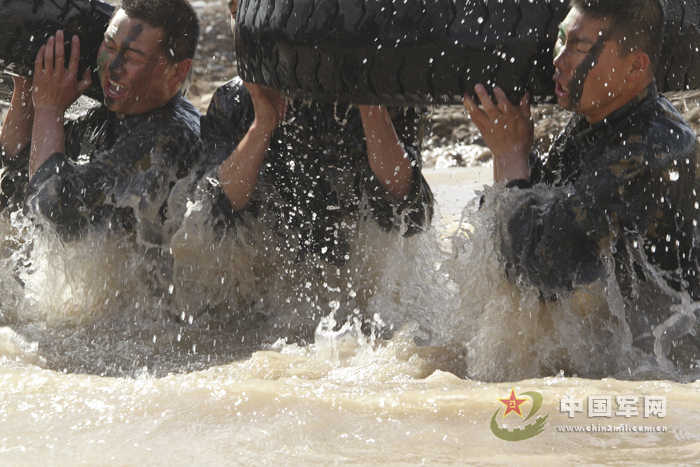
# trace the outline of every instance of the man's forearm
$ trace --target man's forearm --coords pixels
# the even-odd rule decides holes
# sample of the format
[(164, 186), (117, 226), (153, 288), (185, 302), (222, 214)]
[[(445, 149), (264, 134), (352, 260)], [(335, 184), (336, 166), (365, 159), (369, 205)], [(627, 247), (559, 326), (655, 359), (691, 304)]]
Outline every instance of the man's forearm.
[(524, 180), (528, 180), (530, 175), (529, 165), (527, 160), (527, 156), (520, 155), (508, 156), (494, 156), (493, 164), (494, 174), (494, 182), (507, 182), (520, 179)]
[(0, 143), (5, 151), (4, 157), (14, 159), (30, 142), (32, 133), (33, 113), (33, 108), (30, 89), (23, 89), (16, 85), (12, 97), (9, 109), (0, 131)]
[(409, 193), (413, 182), (413, 170), (409, 159), (397, 135), (389, 114), (385, 107), (376, 107), (360, 106), (360, 111), (367, 144), (367, 153), (370, 167), (377, 178), (387, 191), (396, 199), (401, 199)]
[(53, 153), (60, 152), (65, 152), (64, 130), (63, 123), (63, 112), (57, 109), (50, 107), (36, 109), (33, 123), (31, 149), (29, 167), (29, 175), (31, 179), (34, 174)]
[(255, 188), (259, 171), (271, 139), (271, 130), (263, 128), (254, 123), (233, 152), (218, 168), (218, 174), (223, 190), (235, 211), (240, 210), (246, 207)]

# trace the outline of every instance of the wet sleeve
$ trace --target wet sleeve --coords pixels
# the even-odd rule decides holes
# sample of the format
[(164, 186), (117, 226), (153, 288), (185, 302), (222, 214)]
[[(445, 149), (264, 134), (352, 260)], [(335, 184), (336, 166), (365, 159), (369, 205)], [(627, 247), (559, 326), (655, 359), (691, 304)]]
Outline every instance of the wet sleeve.
[(28, 145), (18, 153), (15, 157), (11, 158), (6, 155), (5, 147), (0, 146), (0, 155), (3, 168), (7, 168), (9, 170), (18, 170), (24, 168), (28, 165), (29, 161), (30, 149), (30, 145)]
[(95, 204), (97, 200), (91, 200), (89, 195), (94, 195), (95, 190), (86, 191), (74, 166), (63, 153), (54, 153), (39, 168), (29, 182), (25, 203), (25, 209), (32, 216), (43, 218), (55, 226), (60, 236), (72, 236), (78, 233), (87, 223), (85, 214), (89, 212), (90, 204)]
[(189, 215), (197, 220), (200, 224), (211, 223), (215, 231), (220, 232), (233, 230), (241, 218), (243, 211), (248, 211), (252, 208), (250, 206), (242, 211), (235, 211), (232, 207), (224, 191), (218, 178), (218, 167), (213, 167), (206, 172), (199, 180), (196, 185), (192, 199), (202, 208), (197, 212)]
[[(198, 180), (195, 187), (194, 199), (201, 201), (208, 211), (208, 215), (217, 228), (229, 229), (234, 227), (236, 223), (240, 218), (241, 213), (233, 209), (228, 198), (222, 188), (218, 176), (218, 167), (234, 150), (246, 134), (254, 119), (254, 110), (250, 96), (242, 82), (237, 79), (217, 89), (211, 100), (206, 113), (202, 118), (202, 137), (205, 156), (208, 160), (204, 170), (198, 176)], [(275, 150), (277, 145), (281, 144), (276, 137), (270, 144), (268, 153)]]
[(508, 275), (515, 279), (521, 278), (541, 290), (552, 292), (569, 289), (576, 283), (586, 283), (595, 279), (599, 270), (598, 251), (595, 237), (604, 233), (600, 231), (587, 233), (586, 225), (590, 220), (583, 217), (597, 214), (586, 209), (578, 198), (564, 187), (545, 189), (540, 185), (529, 189), (510, 187), (490, 202), (495, 205), (496, 230), (498, 246)]
[(432, 219), (434, 200), (432, 191), (422, 173), (422, 159), (420, 151), (420, 147), (423, 119), (421, 114), (414, 109), (398, 110), (390, 110), (397, 134), (404, 147), (413, 169), (413, 181), (409, 193), (399, 201), (389, 194), (367, 164), (360, 181), (363, 191), (367, 194), (371, 212), (379, 225), (386, 230), (399, 229), (407, 236), (421, 232), (428, 228)]
[(94, 122), (101, 117), (97, 116), (98, 110), (88, 110), (86, 115), (73, 119), (68, 119), (64, 126), (65, 155), (70, 159), (75, 159), (81, 152), (81, 143), (83, 135), (86, 132), (94, 129)]
[(0, 211), (4, 210), (7, 206), (21, 200), (28, 182), (28, 173), (30, 146), (26, 147), (13, 158), (6, 157), (6, 153), (4, 148), (0, 147), (0, 155), (1, 159), (0, 170)]
[[(544, 290), (553, 291), (572, 288), (574, 284), (587, 283), (600, 276), (599, 246), (602, 240), (610, 236), (610, 225), (625, 225), (626, 234), (645, 231), (650, 217), (647, 212), (655, 202), (649, 182), (654, 178), (653, 170), (642, 162), (645, 148), (630, 148), (629, 155), (608, 153), (610, 163), (581, 176), (575, 183), (559, 187), (537, 185), (530, 189), (510, 188), (495, 200), (497, 231), (501, 254), (508, 272)], [(658, 186), (652, 190), (657, 192), (664, 189)]]
[(251, 99), (244, 86), (237, 81), (218, 88), (212, 97), (206, 113), (201, 119), (201, 129), (202, 139), (207, 152), (209, 166), (221, 163), (236, 147), (246, 134), (254, 119), (254, 111)]
[[(30, 152), (30, 145), (28, 145), (14, 158), (10, 159), (5, 157), (5, 153), (4, 149), (0, 148), (0, 152), (2, 155), (2, 169), (0, 169), (0, 210), (5, 208), (8, 204), (15, 203), (21, 204), (24, 198), (29, 181), (28, 172)], [(85, 116), (81, 118), (67, 121), (64, 127), (65, 135), (65, 145), (67, 154), (79, 154), (80, 150), (80, 136), (85, 130), (89, 116)]]
[(160, 228), (164, 215), (162, 210), (166, 204), (170, 189), (177, 179), (185, 175), (197, 153), (199, 141), (188, 132), (172, 128), (154, 137), (136, 134), (117, 144), (108, 151), (96, 154), (91, 162), (83, 164), (72, 163), (63, 153), (55, 153), (39, 168), (30, 181), (25, 206), (29, 213), (46, 219), (55, 226), (59, 234), (76, 235), (86, 226), (109, 218), (112, 223), (117, 222), (129, 231), (135, 227), (142, 241), (157, 244), (162, 241)]

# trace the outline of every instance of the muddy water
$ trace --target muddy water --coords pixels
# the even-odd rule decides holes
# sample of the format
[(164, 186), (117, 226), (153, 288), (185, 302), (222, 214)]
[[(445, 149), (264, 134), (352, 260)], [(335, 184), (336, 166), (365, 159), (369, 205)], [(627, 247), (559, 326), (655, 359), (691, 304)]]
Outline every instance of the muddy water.
[[(89, 235), (81, 245), (60, 244), (15, 217), (3, 220), (0, 286), (0, 465), (107, 465), (428, 464), (526, 464), (557, 465), (579, 463), (694, 464), (700, 456), (700, 382), (693, 372), (679, 373), (651, 355), (641, 355), (630, 346), (626, 328), (617, 321), (611, 284), (595, 284), (554, 309), (540, 306), (535, 294), (504, 282), (488, 234), (489, 218), (461, 210), (472, 203), (485, 175), (452, 169), (428, 173), (440, 203), (433, 233), (398, 241), (366, 225), (357, 236), (360, 247), (344, 268), (296, 269), (259, 244), (261, 232), (251, 231), (234, 242), (215, 243), (203, 228), (181, 235), (173, 245), (174, 264), (162, 264), (150, 254), (120, 240)], [(541, 432), (521, 441), (504, 441), (494, 433), (525, 433), (536, 418), (545, 417)], [(512, 390), (521, 413), (503, 413)], [(164, 268), (171, 274), (154, 274)]]

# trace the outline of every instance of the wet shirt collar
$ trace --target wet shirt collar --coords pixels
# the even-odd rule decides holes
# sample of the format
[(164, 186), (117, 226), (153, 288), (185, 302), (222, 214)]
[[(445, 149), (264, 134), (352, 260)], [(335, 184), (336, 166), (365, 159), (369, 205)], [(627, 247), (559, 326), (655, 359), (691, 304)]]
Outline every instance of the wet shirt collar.
[(112, 118), (117, 125), (129, 128), (134, 128), (146, 122), (152, 121), (152, 120), (166, 117), (166, 115), (171, 114), (177, 105), (178, 101), (182, 99), (181, 94), (178, 92), (174, 97), (163, 106), (141, 114), (119, 114), (108, 110), (111, 120)]
[(611, 128), (617, 128), (627, 119), (635, 115), (636, 111), (648, 101), (655, 99), (658, 94), (656, 82), (652, 80), (652, 83), (634, 98), (618, 109), (607, 116), (601, 121), (591, 125), (583, 117), (579, 115), (579, 120), (574, 132), (574, 138), (575, 142), (578, 147), (588, 147), (596, 145), (602, 138), (607, 138)]

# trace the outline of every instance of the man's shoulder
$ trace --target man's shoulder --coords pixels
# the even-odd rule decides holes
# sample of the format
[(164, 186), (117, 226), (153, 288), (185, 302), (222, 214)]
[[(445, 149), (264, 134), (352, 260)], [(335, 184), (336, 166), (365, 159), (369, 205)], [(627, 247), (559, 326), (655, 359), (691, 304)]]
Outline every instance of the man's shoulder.
[(660, 110), (659, 115), (657, 118), (655, 127), (656, 131), (660, 131), (662, 136), (667, 134), (673, 136), (669, 139), (677, 141), (681, 144), (686, 145), (694, 144), (696, 140), (697, 136), (695, 132), (681, 114), (665, 96), (661, 95), (657, 100), (657, 104)]
[(694, 156), (697, 138), (695, 132), (685, 120), (680, 113), (664, 95), (660, 94), (655, 98), (649, 101), (632, 117), (630, 125), (623, 131), (624, 137), (623, 142), (646, 148), (653, 155), (655, 160), (674, 159), (688, 155)]
[(167, 105), (154, 114), (153, 123), (164, 129), (171, 128), (175, 131), (179, 131), (194, 135), (199, 136), (200, 132), (200, 113), (189, 100), (182, 96), (178, 95)]
[(233, 114), (240, 106), (253, 105), (250, 96), (240, 77), (234, 77), (234, 78), (220, 86), (216, 89), (212, 97), (206, 113), (207, 116), (217, 115), (224, 115)]
[(635, 116), (636, 130), (645, 130), (650, 131), (652, 136), (664, 138), (669, 134), (676, 140), (686, 137), (693, 139), (696, 137), (695, 133), (688, 123), (681, 114), (663, 94), (658, 94), (655, 99), (650, 100)]
[(214, 95), (217, 96), (219, 95), (230, 96), (238, 94), (242, 92), (247, 93), (247, 90), (242, 80), (239, 76), (235, 77), (216, 88)]
[(247, 89), (239, 77), (235, 78), (217, 88), (211, 99), (205, 115), (201, 116), (201, 131), (202, 139), (208, 144), (212, 144), (224, 148), (221, 152), (229, 152), (228, 143), (232, 143), (236, 139), (242, 137), (241, 131), (249, 126), (254, 117), (254, 111), (252, 101)]

